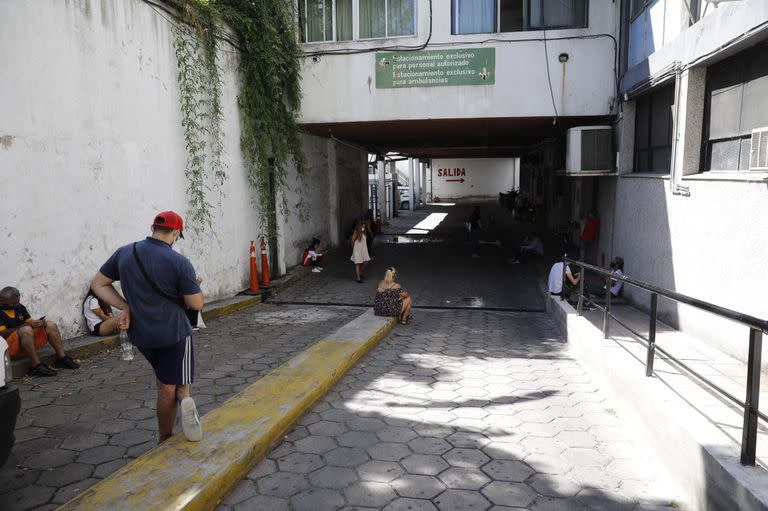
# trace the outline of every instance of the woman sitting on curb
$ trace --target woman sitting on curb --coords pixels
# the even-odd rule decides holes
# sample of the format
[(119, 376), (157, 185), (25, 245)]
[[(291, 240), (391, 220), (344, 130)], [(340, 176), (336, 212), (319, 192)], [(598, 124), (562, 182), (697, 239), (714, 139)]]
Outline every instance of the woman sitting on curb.
[(374, 313), (379, 316), (398, 317), (400, 324), (409, 324), (411, 320), (410, 310), (412, 303), (410, 293), (402, 289), (401, 285), (395, 281), (396, 271), (394, 267), (389, 267), (385, 274), (384, 280), (379, 283), (374, 302)]
[(110, 305), (97, 298), (90, 288), (83, 303), (83, 314), (86, 320), (89, 333), (96, 336), (108, 336), (118, 333), (118, 324), (119, 318), (114, 315)]

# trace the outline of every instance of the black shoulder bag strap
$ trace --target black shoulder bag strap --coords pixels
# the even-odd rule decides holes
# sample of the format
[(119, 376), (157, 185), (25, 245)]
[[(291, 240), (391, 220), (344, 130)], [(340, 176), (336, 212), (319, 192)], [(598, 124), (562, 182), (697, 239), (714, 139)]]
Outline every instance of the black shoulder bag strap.
[(133, 255), (136, 260), (140, 270), (143, 275), (145, 279), (150, 285), (155, 292), (164, 298), (184, 308), (185, 306), (183, 300), (178, 297), (175, 297), (161, 290), (150, 278), (140, 258), (136, 247), (136, 243), (133, 243)]

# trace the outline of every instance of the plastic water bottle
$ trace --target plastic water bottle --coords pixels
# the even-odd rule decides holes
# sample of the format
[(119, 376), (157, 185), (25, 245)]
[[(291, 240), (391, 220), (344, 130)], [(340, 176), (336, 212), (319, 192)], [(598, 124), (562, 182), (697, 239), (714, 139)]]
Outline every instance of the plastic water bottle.
[(127, 329), (121, 328), (119, 338), (120, 336), (120, 343), (122, 355), (122, 359), (126, 361), (130, 361), (134, 359), (134, 355), (132, 343), (130, 342), (128, 334)]

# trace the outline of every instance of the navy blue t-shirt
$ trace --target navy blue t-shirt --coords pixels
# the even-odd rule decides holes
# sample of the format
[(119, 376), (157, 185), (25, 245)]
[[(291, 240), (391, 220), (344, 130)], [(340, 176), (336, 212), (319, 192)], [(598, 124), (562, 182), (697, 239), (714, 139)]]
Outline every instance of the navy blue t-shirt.
[[(132, 343), (139, 347), (152, 348), (171, 345), (182, 341), (192, 333), (191, 326), (182, 306), (172, 302), (155, 291), (141, 272), (133, 253), (133, 244), (128, 244), (118, 249), (101, 268), (100, 272), (110, 279), (121, 282), (123, 293), (130, 307), (131, 317), (129, 332)], [(160, 240), (149, 237), (135, 244), (138, 254), (149, 277), (155, 285), (167, 294), (183, 300), (183, 295), (192, 295), (201, 292), (193, 266), (187, 258), (172, 250), (171, 246)]]

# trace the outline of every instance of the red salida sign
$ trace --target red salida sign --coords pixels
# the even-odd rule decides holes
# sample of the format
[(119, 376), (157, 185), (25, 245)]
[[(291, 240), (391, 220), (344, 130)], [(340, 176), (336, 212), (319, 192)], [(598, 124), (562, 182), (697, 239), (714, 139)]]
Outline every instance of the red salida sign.
[(465, 181), (462, 177), (466, 176), (466, 172), (465, 168), (453, 168), (443, 169), (439, 168), (437, 173), (438, 177), (460, 177), (460, 179), (446, 179), (447, 182), (457, 182), (462, 183)]

